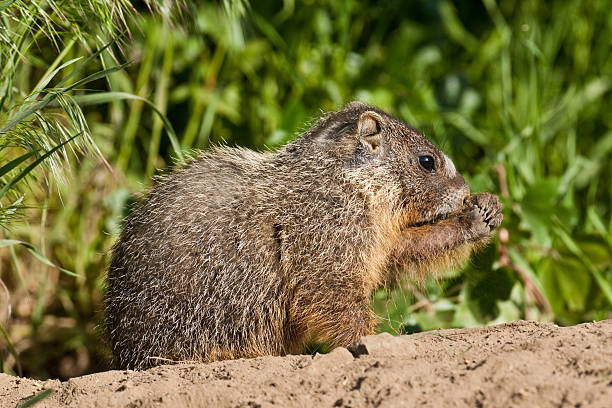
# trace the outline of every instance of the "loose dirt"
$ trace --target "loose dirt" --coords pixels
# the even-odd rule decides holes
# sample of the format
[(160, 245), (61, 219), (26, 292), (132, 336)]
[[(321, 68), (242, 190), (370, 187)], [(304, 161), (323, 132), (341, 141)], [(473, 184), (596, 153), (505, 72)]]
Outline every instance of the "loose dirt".
[(440, 407), (468, 406), (475, 407), (612, 407), (612, 320), (569, 327), (559, 327), (553, 324), (522, 321), (482, 328), (443, 330), (398, 337), (385, 334), (365, 337), (349, 349), (339, 348), (326, 355), (303, 355), (280, 357), (267, 357), (202, 364), (180, 364), (153, 368), (146, 371), (110, 371), (74, 378), (64, 382), (56, 380), (39, 381), (0, 374), (0, 406), (15, 407), (47, 389), (54, 391), (35, 406), (46, 407), (72, 406), (77, 407), (186, 407), (200, 406), (221, 407), (384, 407), (411, 406)]

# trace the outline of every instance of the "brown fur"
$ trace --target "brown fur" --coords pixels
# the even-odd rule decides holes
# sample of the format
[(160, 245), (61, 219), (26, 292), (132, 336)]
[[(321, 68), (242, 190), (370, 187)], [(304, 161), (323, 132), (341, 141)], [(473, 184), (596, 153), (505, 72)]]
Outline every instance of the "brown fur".
[[(188, 165), (159, 180), (127, 220), (121, 237), (114, 248), (109, 272), (106, 300), (107, 325), (116, 367), (140, 369), (169, 360), (215, 360), (301, 352), (309, 340), (329, 341), (332, 346), (347, 346), (360, 336), (375, 332), (376, 319), (369, 307), (369, 297), (376, 288), (397, 282), (402, 272), (421, 279), (467, 259), (472, 245), (484, 241), (501, 222), (501, 206), (495, 196), (488, 194), (469, 195), (468, 186), (449, 160), (421, 134), (383, 112), (359, 103), (350, 103), (344, 110), (325, 116), (309, 131), (277, 152), (257, 153), (246, 149), (222, 148), (202, 153)], [(427, 172), (418, 164), (420, 155), (431, 155), (436, 161), (436, 172)]]

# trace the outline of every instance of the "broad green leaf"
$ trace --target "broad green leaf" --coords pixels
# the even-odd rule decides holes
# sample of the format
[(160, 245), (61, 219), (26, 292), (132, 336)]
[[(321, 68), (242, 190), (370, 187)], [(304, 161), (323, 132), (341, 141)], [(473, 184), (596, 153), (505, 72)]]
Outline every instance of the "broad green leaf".
[(516, 304), (511, 300), (505, 301), (498, 301), (496, 306), (499, 311), (498, 316), (493, 320), (487, 322), (487, 325), (491, 325), (509, 322), (514, 321), (520, 319), (521, 315), (520, 311)]
[(536, 242), (543, 246), (547, 247), (551, 246), (550, 227), (551, 216), (558, 212), (558, 208), (556, 200), (560, 182), (556, 179), (549, 178), (539, 181), (528, 189), (520, 204), (521, 214), (522, 212), (521, 228), (531, 232)]
[(582, 263), (591, 274), (610, 304), (612, 306), (612, 283), (604, 277), (602, 271), (595, 266), (590, 258), (585, 255), (585, 254), (572, 237), (565, 231), (561, 225), (557, 222), (554, 230), (568, 248)]
[(466, 286), (465, 300), (473, 315), (477, 319), (483, 324), (498, 317), (499, 311), (496, 304), (500, 301), (504, 301), (508, 299), (515, 283), (515, 279), (505, 267), (500, 269), (488, 270), (486, 275), (476, 281), (468, 282)]
[[(467, 302), (460, 302), (455, 313), (453, 320), (452, 327), (477, 327), (483, 325), (473, 314)], [(467, 288), (464, 287), (462, 294), (466, 297)]]
[[(511, 260), (519, 267), (524, 271), (531, 281), (541, 292), (545, 290), (542, 282), (540, 280), (540, 275), (536, 273), (529, 262), (525, 258), (524, 254), (514, 248), (510, 247), (508, 250), (508, 254)], [(537, 271), (541, 271), (538, 267)], [(549, 259), (548, 257), (544, 259)]]
[(602, 237), (594, 235), (590, 235), (574, 234), (575, 241), (579, 248), (592, 263), (596, 266), (605, 268), (612, 265), (612, 248)]
[(561, 292), (569, 310), (573, 312), (584, 312), (586, 303), (591, 289), (591, 278), (589, 273), (582, 263), (575, 259), (569, 258), (565, 258), (557, 262), (553, 262), (552, 267)]
[(557, 316), (565, 314), (565, 309), (564, 307), (565, 303), (561, 289), (558, 280), (556, 269), (551, 258), (544, 258), (538, 266), (539, 274), (543, 291), (553, 311)]

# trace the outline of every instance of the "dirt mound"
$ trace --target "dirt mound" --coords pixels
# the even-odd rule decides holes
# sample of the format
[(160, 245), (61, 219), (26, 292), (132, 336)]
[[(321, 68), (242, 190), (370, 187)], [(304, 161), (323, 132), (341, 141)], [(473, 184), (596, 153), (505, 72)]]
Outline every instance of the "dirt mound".
[(409, 336), (393, 337), (387, 334), (364, 337), (349, 350), (340, 347), (327, 355), (272, 357), (218, 362), (209, 364), (182, 364), (158, 367), (145, 371), (110, 371), (74, 378), (64, 382), (55, 380), (39, 381), (0, 374), (0, 406), (13, 407), (48, 388), (54, 390), (36, 406), (121, 407), (233, 406), (246, 407), (291, 406), (351, 407), (444, 406), (612, 407), (612, 320), (563, 328), (551, 324), (521, 321), (483, 328), (433, 331)]

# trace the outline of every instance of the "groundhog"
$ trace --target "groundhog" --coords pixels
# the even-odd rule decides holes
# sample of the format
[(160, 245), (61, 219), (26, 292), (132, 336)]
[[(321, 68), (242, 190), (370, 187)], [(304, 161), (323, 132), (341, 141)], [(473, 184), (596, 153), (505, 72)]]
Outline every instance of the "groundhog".
[(327, 114), (300, 137), (274, 152), (259, 153), (243, 148), (219, 147), (202, 153), (171, 175), (161, 177), (127, 219), (121, 236), (112, 251), (106, 296), (106, 323), (116, 368), (140, 369), (170, 361), (204, 361), (302, 353), (308, 341), (327, 342), (331, 347), (346, 346), (375, 331), (377, 320), (369, 305), (371, 293), (381, 286), (392, 286), (404, 276), (419, 280), (466, 260), (473, 246), (485, 241), (502, 220), (501, 205), (496, 196), (486, 193), (473, 195), (451, 160), (419, 132), (380, 110), (355, 101), (338, 112)]

